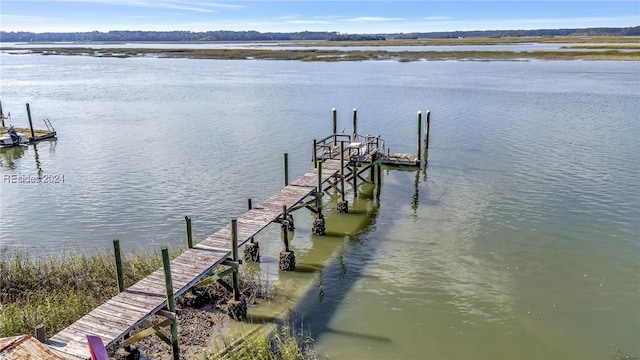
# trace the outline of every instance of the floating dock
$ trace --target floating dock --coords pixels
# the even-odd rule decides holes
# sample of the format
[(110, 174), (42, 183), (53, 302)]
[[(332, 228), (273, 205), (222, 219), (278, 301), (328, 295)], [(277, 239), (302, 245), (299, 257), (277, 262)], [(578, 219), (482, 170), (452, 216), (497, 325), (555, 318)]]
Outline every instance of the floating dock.
[[(56, 130), (53, 127), (49, 119), (44, 119), (43, 121), (47, 130), (34, 129), (30, 110), (30, 106), (27, 102), (26, 106), (29, 124), (30, 128), (14, 127), (14, 129), (19, 133), (25, 134), (30, 143), (34, 143), (43, 140), (56, 138), (57, 134)], [(7, 117), (4, 115), (1, 102), (0, 103), (0, 137), (9, 136), (8, 132), (9, 128), (12, 125), (7, 122), (12, 119), (9, 113)]]
[[(345, 195), (347, 186), (352, 185), (353, 196), (357, 196), (358, 182), (367, 182), (374, 185), (379, 198), (382, 181), (382, 163), (421, 166), (422, 162), (420, 155), (406, 156), (385, 152), (384, 141), (380, 136), (358, 135), (356, 131), (356, 113), (354, 109), (354, 133), (350, 135), (336, 133), (336, 113), (333, 109), (334, 131), (329, 137), (313, 141), (312, 160), (315, 168), (292, 182), (288, 178), (288, 155), (284, 153), (284, 188), (254, 208), (248, 200), (248, 211), (237, 218), (232, 218), (229, 225), (219, 230), (194, 246), (191, 231), (191, 219), (185, 216), (187, 245), (187, 250), (170, 262), (166, 247), (162, 249), (163, 267), (128, 288), (124, 288), (119, 241), (114, 239), (114, 252), (116, 259), (118, 294), (50, 338), (46, 343), (51, 350), (69, 359), (91, 359), (91, 353), (86, 335), (100, 336), (106, 349), (116, 344), (125, 347), (147, 336), (156, 334), (172, 347), (174, 360), (178, 358), (177, 319), (174, 299), (192, 288), (215, 281), (223, 285), (233, 293), (233, 300), (229, 302), (229, 315), (236, 320), (246, 320), (246, 303), (242, 303), (239, 292), (238, 268), (242, 262), (239, 258), (238, 247), (245, 245), (245, 261), (255, 261), (260, 257), (247, 256), (248, 247), (259, 248), (253, 238), (271, 223), (280, 223), (284, 241), (284, 249), (280, 254), (280, 269), (286, 271), (295, 270), (295, 256), (288, 245), (288, 231), (293, 229), (293, 219), (290, 214), (299, 209), (306, 208), (316, 216), (312, 231), (313, 235), (324, 235), (323, 196), (326, 192), (336, 192), (343, 196), (337, 207), (338, 212), (345, 213), (349, 211)], [(164, 316), (165, 320), (146, 329), (133, 333), (142, 323), (154, 315)], [(161, 328), (171, 326), (171, 336), (160, 333)], [(229, 285), (222, 277), (232, 274), (233, 283)], [(419, 142), (422, 134), (421, 117), (419, 113)]]

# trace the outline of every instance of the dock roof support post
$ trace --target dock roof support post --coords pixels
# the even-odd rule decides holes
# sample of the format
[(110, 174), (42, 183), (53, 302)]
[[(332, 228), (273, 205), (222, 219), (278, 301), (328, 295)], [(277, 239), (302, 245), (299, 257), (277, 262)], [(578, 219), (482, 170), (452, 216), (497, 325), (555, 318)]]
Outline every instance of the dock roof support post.
[(34, 138), (35, 138), (34, 129), (33, 129), (31, 113), (30, 112), (30, 107), (28, 102), (26, 105), (26, 107), (27, 113), (30, 127), (31, 133), (31, 137)]
[(192, 228), (191, 222), (191, 218), (187, 216), (185, 216), (186, 234), (187, 245), (188, 249), (192, 249), (193, 247)]
[(417, 121), (418, 125), (417, 130), (417, 161), (420, 162), (421, 160), (421, 156), (422, 148), (421, 150), (422, 144), (422, 112), (418, 110), (417, 115)]
[[(174, 294), (173, 289), (171, 272), (169, 254), (166, 246), (161, 248), (162, 257), (165, 280), (166, 291), (167, 305), (169, 312), (176, 314), (176, 306)], [(174, 360), (179, 360), (178, 333), (178, 329), (177, 318), (174, 318), (171, 327), (171, 337), (170, 337), (172, 349), (172, 356)]]
[(118, 293), (124, 291), (124, 287), (123, 272), (122, 266), (121, 251), (119, 241), (119, 239), (113, 239), (113, 243), (115, 259), (116, 267), (117, 279)]

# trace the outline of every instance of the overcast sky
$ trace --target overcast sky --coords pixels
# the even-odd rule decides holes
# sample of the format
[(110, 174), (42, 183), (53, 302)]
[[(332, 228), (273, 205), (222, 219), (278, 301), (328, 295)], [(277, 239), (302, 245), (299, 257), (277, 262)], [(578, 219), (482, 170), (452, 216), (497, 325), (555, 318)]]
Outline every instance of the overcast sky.
[(252, 30), (263, 32), (336, 31), (344, 33), (384, 33), (471, 30), (530, 29), (603, 27), (627, 27), (640, 25), (640, 0), (620, 1), (356, 1), (237, 1), (161, 0), (0, 0), (0, 31), (60, 32), (128, 30), (151, 30), (164, 31), (179, 30), (200, 31), (233, 30), (239, 31)]

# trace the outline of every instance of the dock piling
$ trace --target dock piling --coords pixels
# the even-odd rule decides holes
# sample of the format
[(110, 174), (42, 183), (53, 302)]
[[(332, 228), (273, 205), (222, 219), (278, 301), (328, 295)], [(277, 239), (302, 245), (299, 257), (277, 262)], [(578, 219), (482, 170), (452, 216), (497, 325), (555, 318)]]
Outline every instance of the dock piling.
[(313, 147), (312, 156), (312, 160), (314, 167), (315, 168), (316, 168), (317, 162), (317, 140), (315, 139), (313, 139)]
[(34, 138), (35, 138), (35, 135), (32, 123), (32, 119), (30, 109), (29, 103), (27, 103), (26, 106), (27, 113), (30, 127), (31, 133), (31, 137)]
[(288, 225), (287, 214), (287, 210), (286, 205), (283, 205), (283, 213), (282, 218), (283, 218), (281, 226), (281, 230), (283, 234), (283, 238), (285, 249), (286, 252), (290, 252), (289, 248), (288, 229)]
[(336, 209), (340, 213), (348, 213), (348, 202), (345, 198), (345, 187), (344, 164), (344, 141), (340, 141), (340, 187), (341, 199), (338, 203)]
[[(332, 108), (332, 134), (334, 135), (338, 134), (337, 133), (337, 112), (336, 108)], [(334, 144), (335, 142), (335, 136), (334, 137)]]
[[(176, 306), (173, 288), (171, 272), (169, 254), (166, 246), (161, 248), (162, 257), (165, 280), (167, 304), (168, 311), (174, 314), (176, 313)], [(171, 327), (171, 338), (170, 336), (172, 351), (172, 355), (174, 360), (179, 360), (178, 333), (178, 329), (177, 318), (174, 318)]]
[(318, 236), (325, 235), (326, 231), (325, 226), (325, 220), (322, 211), (323, 204), (322, 201), (323, 192), (322, 185), (322, 163), (320, 160), (317, 164), (317, 184), (315, 196), (316, 200), (317, 217), (314, 221), (312, 227), (312, 234)]
[[(233, 300), (228, 301), (228, 313), (231, 318), (238, 321), (243, 321), (247, 319), (247, 306), (246, 301), (243, 296), (241, 298), (239, 279), (239, 268), (235, 268), (232, 274), (233, 285)], [(231, 259), (234, 263), (239, 264), (238, 253), (238, 241), (237, 218), (232, 218), (231, 221)]]
[(185, 216), (186, 234), (187, 245), (188, 249), (189, 249), (193, 248), (193, 244), (192, 231), (191, 219), (189, 216)]
[(0, 117), (1, 123), (2, 125), (0, 126), (5, 127), (5, 121), (4, 123), (5, 117), (2, 109), (2, 105), (0, 100)]
[(354, 195), (354, 199), (358, 194), (358, 184), (357, 186), (358, 170), (357, 161), (355, 161), (353, 162), (352, 173), (353, 183)]
[[(259, 262), (260, 260), (260, 252), (259, 243), (255, 241), (253, 235), (250, 239), (249, 243), (246, 243), (244, 249), (244, 258), (246, 261)], [(248, 204), (248, 210), (252, 210), (252, 200), (250, 197), (247, 202)]]
[(422, 143), (421, 139), (422, 135), (422, 112), (418, 110), (417, 115), (417, 121), (418, 125), (417, 130), (417, 160), (420, 164), (421, 160), (421, 152)]
[(376, 164), (375, 168), (376, 174), (376, 199), (380, 199), (382, 183), (382, 155), (378, 153), (377, 155), (376, 153)]
[(41, 343), (46, 343), (46, 329), (44, 324), (39, 324), (35, 329), (35, 336), (37, 340)]
[[(232, 217), (231, 222), (231, 240), (232, 244), (231, 251), (232, 261), (238, 261), (238, 242), (237, 219)], [(239, 278), (236, 270), (233, 274), (233, 292), (234, 300), (238, 301), (240, 298), (239, 282)]]
[(124, 285), (123, 272), (121, 255), (121, 251), (119, 241), (119, 239), (114, 239), (113, 242), (115, 259), (116, 267), (117, 279), (118, 293), (124, 291)]
[(282, 205), (282, 219), (281, 230), (283, 237), (284, 246), (284, 250), (280, 252), (279, 261), (279, 269), (283, 271), (295, 271), (296, 262), (295, 255), (294, 251), (290, 250), (289, 245), (288, 228), (289, 226), (287, 218), (288, 218), (287, 209), (286, 205)]
[(353, 137), (352, 142), (356, 142), (357, 140), (357, 110), (355, 107), (353, 110)]
[(424, 158), (425, 162), (426, 162), (428, 158), (429, 142), (430, 119), (430, 110), (426, 110), (426, 122), (425, 137), (424, 141), (425, 143), (425, 147), (424, 151), (425, 153)]
[(284, 175), (284, 185), (285, 187), (288, 186), (289, 182), (288, 159), (288, 153), (284, 153), (283, 156)]

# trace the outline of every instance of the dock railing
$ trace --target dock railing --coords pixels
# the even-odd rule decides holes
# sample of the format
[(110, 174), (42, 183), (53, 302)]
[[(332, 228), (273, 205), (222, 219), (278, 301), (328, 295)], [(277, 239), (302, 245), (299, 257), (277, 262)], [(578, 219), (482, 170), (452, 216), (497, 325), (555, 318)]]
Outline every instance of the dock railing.
[(347, 151), (347, 158), (356, 161), (370, 161), (373, 154), (378, 152), (385, 153), (385, 141), (379, 136), (354, 134), (350, 135), (346, 134), (333, 134), (323, 138), (314, 140), (313, 145), (313, 153), (312, 160), (314, 164), (318, 161), (326, 159), (339, 159), (340, 155), (341, 143), (343, 143), (342, 147), (343, 151)]

